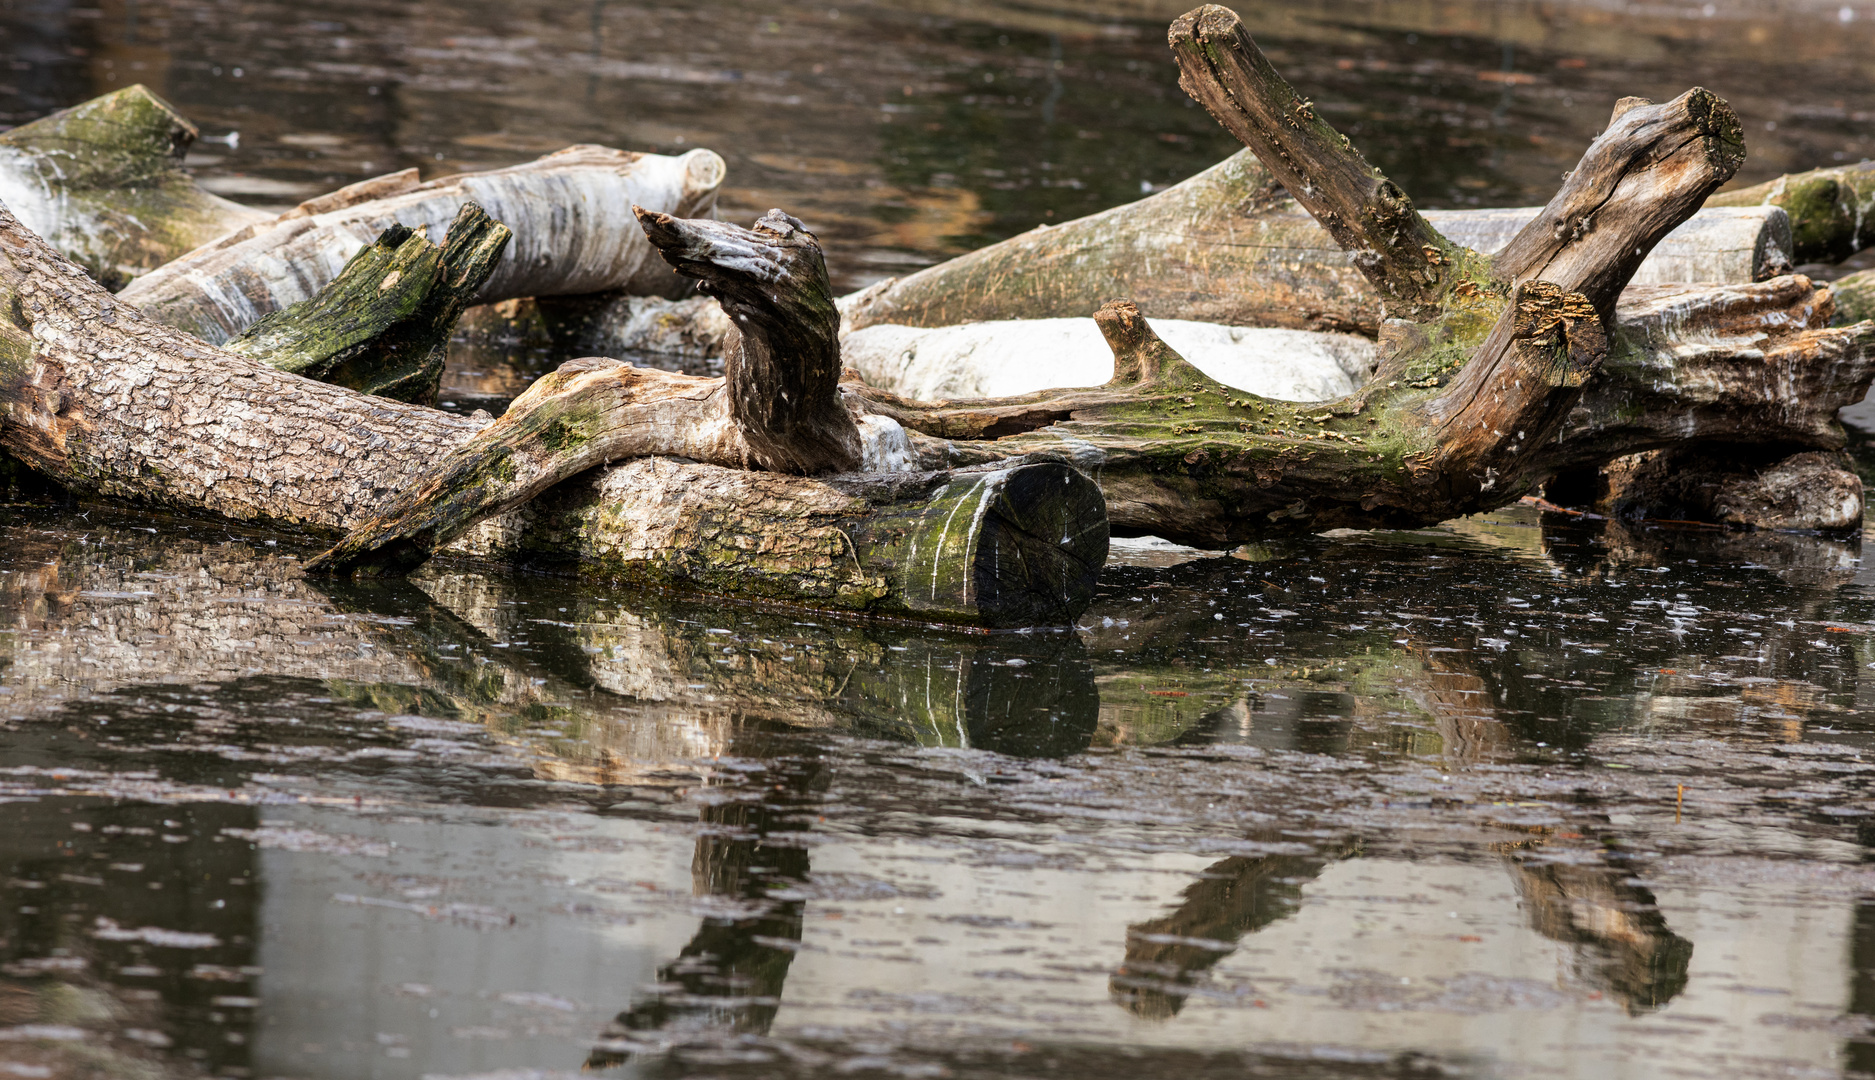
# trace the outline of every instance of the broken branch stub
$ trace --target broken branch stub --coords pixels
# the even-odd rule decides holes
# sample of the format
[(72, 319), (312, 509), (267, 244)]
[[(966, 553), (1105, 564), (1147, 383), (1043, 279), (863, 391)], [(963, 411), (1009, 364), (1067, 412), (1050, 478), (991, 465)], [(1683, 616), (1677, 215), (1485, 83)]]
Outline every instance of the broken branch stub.
[(456, 321), (490, 275), (513, 234), (474, 203), (463, 204), (441, 247), (429, 241), (424, 231), (393, 225), (351, 259), (337, 277), (314, 297), (265, 316), (227, 346), (228, 351), (260, 359), (281, 370), (396, 400), (434, 406), (440, 385), (446, 348)]
[(800, 221), (778, 210), (770, 210), (749, 229), (713, 220), (685, 219), (633, 207), (648, 239), (680, 275), (698, 280), (700, 291), (720, 301), (733, 327), (724, 349), (728, 411), (746, 441), (752, 467), (784, 472), (810, 473), (854, 470), (861, 461), (860, 435), (838, 392), (840, 371), (839, 318), (819, 241)]
[(1439, 315), (1453, 264), (1462, 255), (1420, 215), (1404, 192), (1362, 158), (1348, 139), (1314, 113), (1311, 101), (1301, 98), (1273, 68), (1235, 12), (1217, 5), (1204, 5), (1173, 21), (1167, 38), (1181, 69), (1180, 86), (1258, 157), (1271, 174), (1323, 226), (1388, 302), (1390, 314), (1419, 323)]
[(205, 191), (184, 171), (182, 159), (199, 134), (195, 126), (140, 83), (0, 133), (0, 199), (29, 227), (112, 289), (212, 239), (270, 216)]
[(1726, 102), (1703, 88), (1695, 88), (1662, 105), (1635, 98), (1622, 99), (1608, 128), (1595, 140), (1545, 209), (1490, 260), (1491, 275), (1512, 284), (1541, 277), (1566, 291), (1583, 293), (1606, 324), (1611, 324), (1616, 300), (1654, 245), (1696, 212), (1717, 188), (1731, 178), (1746, 158), (1742, 127)]

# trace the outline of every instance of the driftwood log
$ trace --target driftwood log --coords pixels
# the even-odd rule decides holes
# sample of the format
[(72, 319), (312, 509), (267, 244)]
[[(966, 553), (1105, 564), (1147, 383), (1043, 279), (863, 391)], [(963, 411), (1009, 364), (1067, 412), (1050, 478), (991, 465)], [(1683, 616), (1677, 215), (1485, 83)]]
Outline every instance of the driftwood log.
[(220, 236), (273, 216), (245, 207), (201, 189), (185, 172), (181, 162), (199, 134), (196, 127), (139, 83), (0, 134), (0, 200), (30, 228), (81, 265), (108, 288), (121, 288), (127, 281)]
[[(1701, 89), (1661, 105), (1625, 100), (1554, 201), (1489, 258), (1446, 238), (1276, 75), (1232, 12), (1208, 5), (1175, 22), (1171, 37), (1189, 91), (1255, 152), (1350, 257), (1384, 307), (1378, 372), (1352, 395), (1308, 406), (1245, 395), (1206, 376), (1157, 339), (1132, 303), (1108, 303), (1096, 319), (1114, 354), (1114, 379), (1100, 387), (978, 402), (911, 402), (840, 377), (839, 317), (813, 235), (778, 211), (753, 230), (648, 210), (639, 215), (646, 240), (723, 304), (732, 328), (726, 377), (706, 380), (605, 361), (576, 362), (534, 388), (492, 425), (300, 378), (159, 324), (103, 290), (0, 210), (0, 444), (42, 473), (79, 490), (351, 534), (320, 563), (333, 571), (398, 571), (455, 542), (491, 551), (561, 550), (615, 575), (957, 622), (1006, 626), (1078, 615), (1112, 527), (1207, 546), (1336, 527), (1422, 524), (1512, 501), (1556, 473), (1698, 438), (1727, 438), (1790, 451), (1839, 447), (1831, 402), (1866, 389), (1871, 325), (1828, 330), (1830, 294), (1795, 275), (1757, 284), (1659, 289), (1647, 302), (1660, 335), (1608, 333), (1635, 269), (1738, 168), (1743, 142), (1729, 107)], [(173, 295), (194, 304), (217, 278), (206, 274)]]
[[(293, 375), (254, 358), (222, 350), (150, 319), (113, 297), (0, 207), (0, 446), (37, 472), (76, 491), (336, 533), (359, 526), (482, 428), (482, 422)], [(1069, 621), (1082, 611), (1105, 552), (1106, 518), (1097, 488), (1062, 466), (990, 470), (1000, 477), (957, 480), (979, 500), (967, 507), (943, 501), (947, 477), (860, 479), (836, 488), (814, 479), (748, 471), (742, 502), (667, 505), (696, 483), (716, 481), (705, 465), (673, 462), (647, 476), (640, 502), (663, 509), (658, 517), (603, 515), (547, 527), (580, 530), (588, 545), (607, 554), (594, 568), (643, 582), (706, 587), (873, 613), (897, 613), (933, 621), (999, 626)], [(921, 520), (940, 544), (921, 552), (942, 569), (932, 578), (909, 572), (914, 557), (886, 539), (854, 535), (858, 521), (890, 516), (914, 534)], [(718, 546), (678, 559), (657, 537), (698, 536)], [(919, 516), (939, 503), (951, 507), (939, 521)], [(625, 497), (616, 480), (607, 493)]]
[[(1203, 375), (1157, 339), (1132, 303), (1110, 303), (1095, 316), (1114, 352), (1114, 379), (1104, 386), (995, 401), (909, 402), (853, 382), (843, 386), (848, 410), (902, 426), (908, 468), (1046, 461), (1069, 463), (1098, 478), (1115, 527), (1213, 548), (1277, 534), (1345, 527), (1420, 525), (1505, 503), (1566, 468), (1683, 442), (1691, 434), (1782, 446), (1841, 443), (1830, 410), (1866, 386), (1871, 326), (1825, 330), (1829, 295), (1794, 275), (1762, 284), (1671, 289), (1650, 298), (1655, 326), (1697, 325), (1713, 342), (1681, 358), (1684, 343), (1609, 337), (1618, 300), (1644, 257), (1734, 172), (1744, 157), (1741, 131), (1725, 102), (1700, 89), (1660, 106), (1628, 99), (1544, 212), (1490, 259), (1451, 243), (1280, 80), (1230, 11), (1210, 5), (1175, 22), (1171, 37), (1189, 91), (1254, 151), (1343, 248), (1387, 304), (1379, 372), (1353, 396), (1309, 406), (1245, 396)], [(733, 364), (726, 382), (590, 366), (517, 402), (517, 419), (490, 427), (325, 559), (326, 566), (397, 564), (605, 457), (674, 452), (730, 464), (749, 452), (733, 441), (741, 379)], [(825, 371), (832, 364), (825, 279), (778, 269), (775, 224), (754, 230), (647, 215), (647, 231), (670, 260), (724, 300), (744, 355), (789, 356), (804, 370)], [(656, 425), (639, 410), (664, 388), (694, 387), (681, 405), (655, 406)], [(580, 418), (580, 445), (561, 439), (535, 415)], [(789, 393), (785, 409), (832, 416), (831, 400), (811, 403)], [(488, 483), (489, 468), (524, 461), (512, 479)], [(1785, 393), (1791, 378), (1815, 385), (1807, 400)]]
[(394, 225), (439, 236), (467, 203), (474, 203), (513, 232), (514, 240), (474, 299), (486, 303), (521, 297), (592, 293), (614, 288), (637, 293), (679, 293), (685, 285), (655, 255), (623, 208), (636, 204), (687, 215), (709, 216), (726, 168), (714, 151), (697, 150), (676, 158), (581, 145), (515, 167), (419, 182), (414, 168), (365, 181), (309, 201), (279, 217), (232, 232), (135, 280), (119, 294), (123, 302), (211, 344), (224, 344), (267, 314), (310, 299), (334, 279), (352, 256)]

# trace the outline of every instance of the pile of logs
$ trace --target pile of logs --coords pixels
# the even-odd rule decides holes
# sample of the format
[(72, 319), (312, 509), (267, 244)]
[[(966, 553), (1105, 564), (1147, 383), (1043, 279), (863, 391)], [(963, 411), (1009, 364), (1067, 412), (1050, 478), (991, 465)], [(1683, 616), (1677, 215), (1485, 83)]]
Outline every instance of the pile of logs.
[[(194, 129), (140, 87), (0, 135), (0, 447), (45, 477), (87, 495), (263, 520), (340, 539), (309, 570), (398, 574), (443, 551), (571, 564), (615, 578), (980, 627), (1067, 624), (1084, 611), (1112, 529), (1207, 547), (1343, 527), (1412, 527), (1486, 510), (1549, 486), (1742, 527), (1858, 529), (1862, 486), (1842, 455), (1838, 408), (1862, 399), (1875, 323), (1834, 326), (1830, 289), (1790, 269), (1863, 246), (1862, 170), (1790, 178), (1712, 199), (1745, 156), (1742, 128), (1725, 102), (1706, 91), (1618, 103), (1606, 129), (1545, 208), (1423, 215), (1271, 68), (1237, 16), (1208, 4), (1173, 22), (1181, 85), (1249, 149), (1186, 184), (1127, 207), (1014, 239), (853, 297), (834, 296), (817, 239), (801, 221), (772, 210), (750, 229), (711, 220), (721, 159), (706, 150), (676, 158), (576, 147), (512, 169), (418, 183), (413, 170), (353, 186), (263, 218), (192, 188), (177, 163)], [(649, 327), (696, 348), (720, 350), (719, 378), (577, 358), (523, 392), (499, 420), (433, 409), (444, 347), (465, 306), (563, 297), (586, 313), (625, 304), (630, 317), (573, 320), (590, 327)], [(903, 356), (902, 342), (965, 321), (979, 326), (973, 349), (1070, 317), (1104, 338), (1111, 377), (1066, 376), (1020, 352), (991, 361), (1037, 368), (1037, 388), (1002, 399), (913, 399), (892, 392), (893, 373), (864, 357)], [(1316, 356), (1297, 342), (1329, 334), (1347, 391), (1325, 401), (1280, 400), (1244, 389), (1261, 366), (1197, 361), (1175, 352), (1145, 318), (1212, 324), (1212, 338)], [(898, 334), (899, 354), (865, 347), (881, 329)]]

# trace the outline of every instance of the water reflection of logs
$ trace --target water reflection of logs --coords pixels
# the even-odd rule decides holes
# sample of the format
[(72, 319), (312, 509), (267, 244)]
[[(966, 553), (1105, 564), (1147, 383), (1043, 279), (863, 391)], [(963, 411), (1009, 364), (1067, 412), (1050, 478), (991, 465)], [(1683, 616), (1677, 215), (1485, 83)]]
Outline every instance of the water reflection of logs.
[(1236, 949), (1241, 938), (1296, 913), (1304, 884), (1320, 875), (1329, 859), (1313, 856), (1269, 855), (1228, 858), (1206, 868), (1184, 892), (1179, 907), (1169, 915), (1129, 926), (1125, 958), (1111, 978), (1109, 987), (1115, 1000), (1131, 1012), (1145, 1019), (1166, 1020), (1180, 1012), (1195, 981), (1208, 969)]
[[(743, 798), (704, 807), (692, 865), (694, 895), (715, 900), (733, 910), (705, 916), (698, 930), (673, 961), (658, 970), (657, 983), (609, 1023), (585, 1064), (588, 1069), (608, 1068), (628, 1061), (632, 1055), (666, 1049), (673, 1043), (747, 1033), (766, 1034), (778, 1010), (786, 976), (803, 936), (806, 899), (772, 897), (769, 890), (805, 883), (809, 869), (808, 850), (789, 835), (806, 833), (802, 804), (826, 785), (826, 766), (814, 761), (770, 762), (765, 785), (754, 800)], [(767, 756), (763, 745), (739, 741), (728, 749), (739, 756)]]
[[(682, 609), (623, 609), (575, 588), (561, 593), (567, 613), (543, 606), (554, 591), (478, 575), (449, 575), (413, 584), (314, 585), (289, 561), (242, 546), (170, 542), (146, 558), (141, 536), (99, 523), (90, 534), (93, 543), (127, 553), (124, 559), (101, 558), (95, 545), (76, 561), (62, 559), (59, 544), (15, 544), (15, 568), (0, 576), (0, 621), (21, 631), (6, 642), (4, 714), (22, 717), (137, 688), (231, 682), (263, 671), (276, 680), (301, 679), (389, 713), (416, 713), (478, 723), (497, 733), (558, 728), (561, 735), (525, 734), (525, 749), (542, 775), (606, 784), (633, 783), (672, 763), (719, 755), (744, 730), (833, 728), (892, 740), (1053, 756), (1085, 749), (1094, 729), (1099, 701), (1083, 649), (1071, 634), (1038, 634), (1000, 641), (858, 626), (805, 624), (797, 617), (743, 613), (722, 633)], [(550, 642), (549, 661), (521, 645)]]
[(1670, 930), (1651, 890), (1631, 882), (1631, 867), (1586, 864), (1576, 860), (1600, 854), (1584, 849), (1557, 851), (1552, 858), (1543, 858), (1545, 843), (1538, 841), (1506, 856), (1532, 930), (1573, 948), (1574, 977), (1583, 985), (1610, 993), (1631, 1016), (1659, 1009), (1686, 988), (1694, 944)]

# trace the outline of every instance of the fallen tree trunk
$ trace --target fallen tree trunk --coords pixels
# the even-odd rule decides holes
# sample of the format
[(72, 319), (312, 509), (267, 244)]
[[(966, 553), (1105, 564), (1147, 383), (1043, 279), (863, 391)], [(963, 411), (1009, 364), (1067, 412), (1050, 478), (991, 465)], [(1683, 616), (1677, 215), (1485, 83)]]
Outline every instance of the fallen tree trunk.
[[(618, 458), (679, 454), (701, 464), (624, 471), (648, 508), (694, 481), (718, 485), (721, 518), (588, 513), (573, 525), (599, 551), (593, 528), (633, 529), (620, 549), (643, 552), (726, 528), (746, 562), (714, 580), (707, 559), (674, 575), (759, 592), (765, 577), (796, 578), (805, 554), (795, 535), (856, 513), (863, 498), (874, 521), (955, 492), (938, 477), (802, 478), (750, 470), (1009, 468), (1040, 463), (1054, 470), (1005, 480), (1028, 503), (998, 516), (987, 484), (944, 515), (943, 542), (967, 515), (972, 530), (1009, 527), (1012, 549), (978, 532), (974, 551), (1021, 551), (1031, 540), (1058, 569), (1089, 568), (1102, 529), (1066, 464), (1096, 475), (1116, 526), (1214, 547), (1261, 536), (1347, 526), (1421, 524), (1511, 501), (1574, 458), (1605, 460), (1696, 429), (1799, 442), (1831, 437), (1788, 397), (1790, 365), (1822, 380), (1863, 372), (1873, 327), (1791, 331), (1794, 310), (1822, 311), (1828, 297), (1795, 276), (1762, 285), (1683, 290), (1660, 310), (1690, 340), (1718, 340), (1707, 358), (1667, 356), (1686, 342), (1608, 342), (1616, 301), (1644, 256), (1737, 167), (1743, 148), (1725, 103), (1698, 89), (1662, 106), (1626, 103), (1543, 214), (1489, 261), (1445, 239), (1276, 77), (1231, 12), (1208, 6), (1175, 23), (1173, 39), (1188, 85), (1327, 225), (1388, 305), (1378, 374), (1352, 396), (1312, 408), (1243, 395), (1205, 376), (1158, 340), (1131, 304), (1109, 304), (1097, 318), (1115, 355), (1113, 380), (1101, 388), (961, 404), (906, 402), (855, 383), (838, 384), (837, 318), (816, 243), (792, 219), (772, 214), (757, 231), (644, 213), (646, 235), (725, 304), (736, 330), (726, 379), (704, 380), (607, 363), (577, 364), (545, 382), (507, 419), (478, 432), (474, 423), (296, 378), (196, 342), (120, 306), (4, 214), (0, 224), (0, 398), (8, 408), (0, 443), (44, 472), (81, 489), (355, 532), (327, 562), (395, 570), (577, 473)], [(897, 539), (848, 538), (857, 581), (908, 581), (894, 548), (937, 520), (912, 512)], [(1589, 411), (1600, 449), (1557, 439), (1595, 372), (1635, 369), (1630, 387)], [(1761, 340), (1748, 355), (1730, 351), (1711, 320), (1737, 314)], [(1072, 584), (1047, 571), (1006, 576), (1067, 598), (1050, 610), (1072, 611)], [(799, 590), (848, 596), (861, 611), (887, 603), (819, 577)], [(1751, 406), (1743, 423), (1706, 407), (1728, 395)], [(1629, 416), (1635, 401), (1670, 401), (1679, 414)], [(625, 560), (650, 577), (677, 560), (655, 556)], [(1729, 364), (1738, 369), (1718, 392), (1698, 382)], [(991, 622), (981, 609), (928, 616)], [(805, 513), (762, 501), (784, 491)], [(711, 467), (748, 473), (726, 483)]]
[(686, 287), (652, 252), (638, 228), (619, 211), (634, 204), (688, 215), (709, 215), (725, 170), (721, 157), (705, 149), (674, 158), (577, 145), (521, 166), (418, 183), (414, 169), (367, 181), (310, 201), (278, 218), (233, 232), (137, 279), (120, 294), (123, 302), (214, 345), (225, 343), (268, 314), (309, 299), (332, 281), (353, 255), (394, 225), (440, 235), (464, 204), (473, 202), (514, 232), (514, 240), (476, 297), (479, 304), (519, 297), (593, 293), (615, 288), (640, 293), (679, 294)]
[(202, 189), (183, 171), (182, 160), (198, 136), (197, 128), (139, 83), (0, 134), (0, 198), (26, 225), (112, 290), (214, 238), (273, 216), (232, 202)]
[[(1376, 335), (1381, 299), (1323, 229), (1247, 150), (1161, 193), (1082, 219), (1035, 230), (842, 299), (849, 332), (883, 324), (935, 328), (976, 321), (1084, 317), (1113, 297), (1131, 297), (1151, 318)], [(1790, 224), (1774, 207), (1702, 211), (1662, 240), (1634, 276), (1637, 283), (1757, 281), (1790, 269)], [(1427, 212), (1423, 217), (1452, 242), (1488, 254), (1500, 250), (1541, 208)]]
[[(928, 467), (1041, 460), (1069, 463), (1098, 476), (1116, 525), (1210, 548), (1283, 532), (1433, 522), (1517, 498), (1554, 472), (1553, 436), (1606, 356), (1615, 301), (1654, 244), (1685, 220), (1743, 159), (1738, 123), (1722, 101), (1699, 89), (1662, 106), (1627, 101), (1547, 209), (1489, 261), (1446, 240), (1276, 76), (1232, 12), (1208, 5), (1175, 22), (1172, 37), (1187, 89), (1260, 156), (1337, 240), (1395, 314), (1383, 336), (1381, 371), (1355, 395), (1313, 407), (1243, 396), (1197, 370), (1159, 340), (1132, 303), (1110, 303), (1095, 316), (1114, 353), (1114, 379), (1099, 388), (954, 404), (905, 401), (856, 383), (845, 387), (852, 406), (932, 438), (906, 440), (907, 463)], [(331, 566), (404, 562), (590, 464), (592, 453), (716, 452), (730, 412), (694, 396), (758, 397), (765, 386), (786, 412), (812, 407), (773, 377), (741, 375), (732, 361), (726, 382), (700, 380), (686, 405), (659, 409), (660, 427), (637, 412), (652, 381), (631, 367), (583, 370), (515, 404), (521, 418), (491, 427), (433, 472), (433, 478), (321, 560)], [(742, 347), (824, 370), (829, 342), (824, 276), (777, 272), (757, 233), (651, 216), (646, 229), (668, 258), (724, 299)], [(580, 417), (581, 446), (573, 447), (531, 418)], [(1861, 334), (1837, 332), (1831, 347), (1861, 356)]]
[[(0, 208), (0, 445), (36, 471), (81, 493), (147, 502), (335, 533), (363, 524), (397, 492), (417, 487), (429, 469), (483, 427), (479, 422), (295, 376), (253, 358), (214, 348), (122, 305)], [(935, 520), (919, 513), (943, 498), (944, 477), (887, 477), (837, 488), (781, 475), (745, 488), (747, 503), (716, 507), (720, 518), (668, 516), (651, 522), (594, 515), (583, 525), (591, 552), (637, 550), (648, 526), (693, 527), (726, 545), (708, 565), (608, 555), (603, 565), (636, 581), (720, 588), (868, 613), (890, 610), (933, 621), (1000, 626), (1036, 616), (1062, 622), (1078, 614), (1104, 555), (1106, 519), (1097, 488), (1057, 467), (1052, 471), (1005, 470), (1003, 477), (961, 481), (952, 497), (975, 491), (978, 502)], [(639, 494), (651, 505), (676, 497), (700, 480), (715, 480), (704, 465), (671, 463)], [(818, 564), (809, 541), (865, 519), (880, 522), (875, 535), (854, 537), (837, 569)], [(939, 580), (911, 598), (913, 555), (898, 545), (901, 538), (944, 545)], [(1011, 493), (1021, 496), (1021, 506), (1003, 507)]]
[(629, 583), (687, 587), (703, 591), (969, 625), (1016, 627), (1070, 624), (1086, 609), (1107, 554), (1107, 511), (1098, 486), (1068, 465), (1050, 463), (972, 471), (873, 474), (811, 478), (702, 465), (679, 466), (654, 456), (591, 472), (556, 486), (491, 527), (471, 531), (451, 551), (543, 566), (574, 566), (584, 576)]

